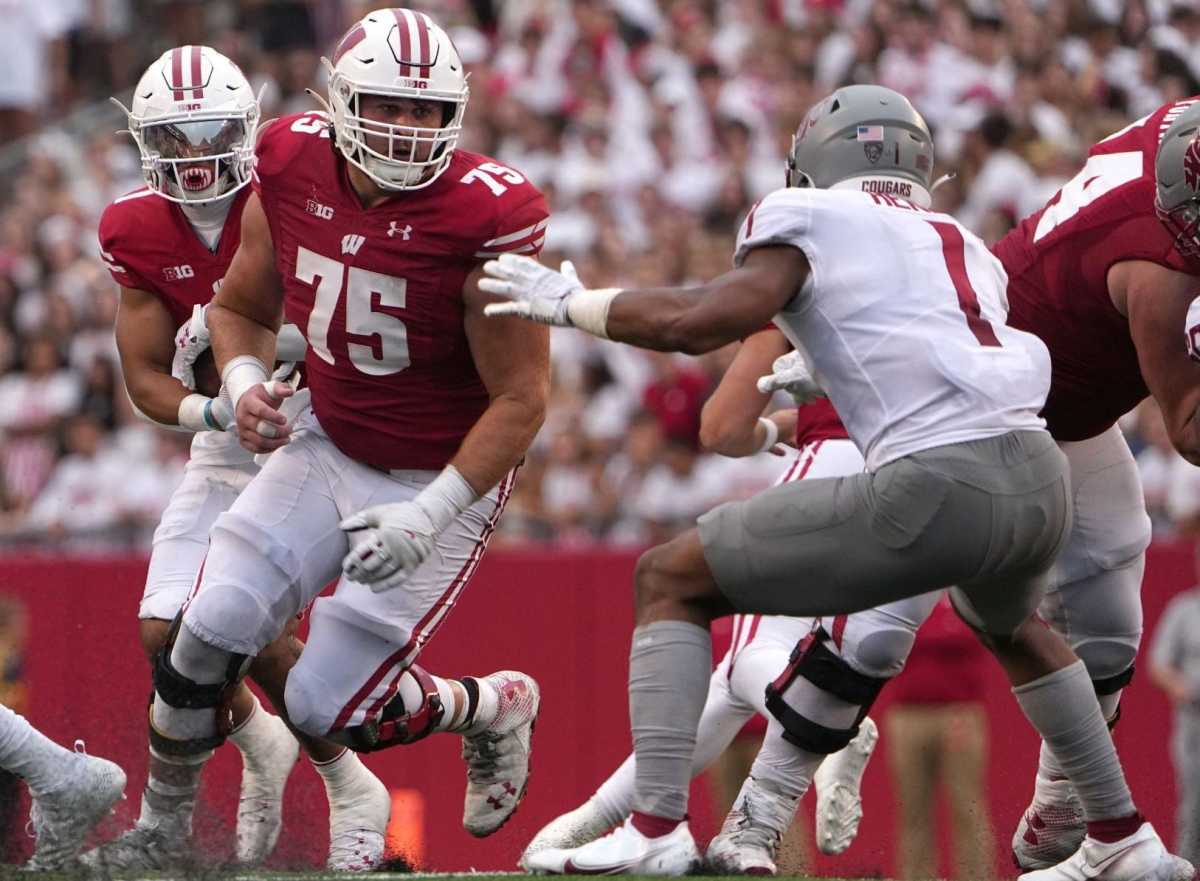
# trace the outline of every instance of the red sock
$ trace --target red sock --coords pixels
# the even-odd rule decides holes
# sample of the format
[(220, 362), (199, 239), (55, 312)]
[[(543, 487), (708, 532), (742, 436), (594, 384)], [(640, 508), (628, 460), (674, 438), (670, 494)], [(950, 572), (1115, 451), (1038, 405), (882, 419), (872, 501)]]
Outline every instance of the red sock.
[(1108, 819), (1087, 823), (1087, 835), (1095, 840), (1106, 843), (1116, 842), (1135, 833), (1146, 820), (1139, 812), (1135, 812), (1127, 817)]
[(634, 828), (647, 838), (655, 838), (667, 835), (675, 829), (684, 820), (666, 818), (635, 811), (631, 815), (631, 822)]

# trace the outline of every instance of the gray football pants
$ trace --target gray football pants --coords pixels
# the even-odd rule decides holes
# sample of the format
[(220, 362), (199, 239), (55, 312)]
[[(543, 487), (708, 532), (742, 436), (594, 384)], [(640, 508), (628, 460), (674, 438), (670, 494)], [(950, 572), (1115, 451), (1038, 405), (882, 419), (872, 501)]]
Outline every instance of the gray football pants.
[(723, 504), (699, 519), (699, 533), (706, 560), (718, 586), (738, 612), (800, 616), (828, 615), (858, 611), (949, 586), (959, 612), (978, 629), (1008, 635), (1038, 607), (1047, 587), (1049, 570), (1070, 529), (1071, 502), (1066, 458), (1045, 431), (1023, 431), (926, 450), (892, 462), (871, 473), (782, 484), (745, 501)]

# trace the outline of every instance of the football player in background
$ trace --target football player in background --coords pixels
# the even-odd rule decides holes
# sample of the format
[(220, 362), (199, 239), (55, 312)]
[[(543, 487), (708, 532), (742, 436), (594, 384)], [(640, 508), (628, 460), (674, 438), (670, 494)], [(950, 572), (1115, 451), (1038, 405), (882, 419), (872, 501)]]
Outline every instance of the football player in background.
[[(155, 532), (149, 569), (138, 615), (141, 644), (153, 667), (167, 640), (169, 628), (185, 602), (208, 549), (209, 529), (259, 470), (252, 455), (239, 445), (227, 396), (210, 397), (195, 391), (194, 363), (207, 341), (203, 310), (224, 277), (238, 245), (259, 122), (259, 104), (242, 72), (232, 61), (207, 46), (186, 46), (166, 51), (140, 78), (127, 114), (129, 130), (141, 154), (146, 186), (113, 201), (101, 217), (99, 236), (103, 259), (121, 290), (115, 331), (127, 390), (138, 413), (158, 425), (195, 433), (184, 479), (172, 497)], [(296, 736), (242, 684), (231, 694), (232, 741), (242, 754), (243, 770), (237, 820), (237, 860), (252, 865), (266, 859), (280, 835), (283, 790), (300, 752)], [(350, 869), (360, 866), (364, 838), (376, 858), (381, 849), (390, 797), (385, 786), (346, 747), (303, 735), (304, 747), (324, 783), (331, 808), (329, 868)], [(165, 794), (160, 776), (152, 772), (136, 828), (86, 857), (89, 862), (127, 869), (162, 868), (184, 857), (180, 846), (189, 838), (193, 805)], [(287, 635), (273, 642), (252, 664), (250, 674), (280, 709), (288, 670), (300, 647)], [(293, 362), (304, 358), (304, 341), (294, 325), (282, 328), (274, 357)], [(152, 767), (163, 760), (151, 754)]]
[[(708, 649), (708, 621), (731, 611), (795, 614), (851, 612), (950, 585), (958, 613), (978, 630), (1006, 670), (1021, 708), (1046, 741), (1082, 801), (1088, 835), (1069, 861), (1028, 878), (1189, 879), (1192, 865), (1169, 854), (1134, 805), (1086, 669), (1061, 636), (1041, 626), (1034, 613), (1049, 583), (1049, 570), (1069, 531), (1072, 507), (1066, 460), (1038, 417), (1050, 387), (1050, 354), (1034, 335), (1006, 326), (1005, 272), (997, 260), (952, 218), (929, 211), (932, 149), (926, 125), (903, 97), (877, 86), (842, 88), (812, 109), (801, 124), (789, 159), (788, 188), (771, 194), (750, 212), (739, 235), (735, 270), (695, 290), (586, 290), (578, 279), (510, 254), (488, 263), (483, 288), (515, 300), (488, 313), (517, 314), (645, 347), (701, 353), (774, 320), (799, 350), (779, 363), (766, 388), (785, 387), (809, 395), (826, 390), (867, 462), (865, 475), (782, 484), (745, 502), (723, 505), (700, 518), (698, 528), (642, 556), (636, 575), (637, 621), (630, 661), (630, 706), (638, 765), (633, 815), (615, 833), (576, 850), (545, 851), (530, 861), (539, 870), (683, 872), (698, 858), (684, 818), (695, 726), (708, 684), (696, 666)], [(767, 695), (774, 726), (754, 767), (752, 781), (768, 776), (784, 794), (806, 775), (804, 696), (813, 690), (799, 651)], [(872, 260), (862, 260), (861, 242), (873, 242)]]
[[(708, 694), (698, 725), (692, 768), (695, 775), (709, 767), (755, 713), (768, 717), (764, 688), (786, 668), (794, 647), (809, 637), (821, 643), (826, 670), (834, 659), (844, 657), (851, 673), (820, 681), (837, 692), (852, 674), (856, 685), (872, 685), (899, 670), (877, 668), (880, 656), (872, 644), (885, 642), (894, 629), (915, 632), (941, 593), (933, 593), (860, 613), (826, 620), (763, 615), (735, 615), (732, 645), (711, 676)], [(700, 443), (710, 451), (735, 458), (770, 450), (781, 453), (780, 441), (798, 448), (779, 483), (862, 473), (865, 461), (825, 397), (762, 416), (772, 397), (754, 385), (792, 346), (778, 329), (771, 326), (747, 337), (704, 407), (700, 427)], [(815, 840), (823, 853), (841, 854), (853, 840), (863, 813), (859, 783), (879, 736), (864, 707), (849, 726), (827, 706), (816, 706), (811, 713), (810, 738), (828, 755), (809, 776), (817, 791)], [(775, 874), (779, 843), (796, 816), (794, 800), (775, 797), (769, 780), (757, 787), (743, 786), (708, 857), (714, 868), (734, 873)], [(528, 844), (521, 861), (548, 848), (573, 848), (593, 840), (621, 822), (633, 807), (635, 760), (631, 755), (583, 804), (551, 821)]]
[[(463, 826), (477, 837), (493, 833), (510, 817), (524, 795), (540, 692), (532, 678), (512, 670), (458, 680), (431, 676), (413, 663), (466, 587), (509, 494), (518, 464), (542, 422), (549, 380), (547, 331), (523, 321), (484, 321), (481, 263), (502, 252), (540, 252), (547, 220), (546, 200), (522, 175), (483, 156), (456, 149), (468, 98), (466, 74), (449, 36), (426, 15), (403, 8), (369, 13), (342, 37), (330, 62), (329, 112), (282, 117), (259, 140), (252, 192), (244, 206), (239, 249), (207, 314), (214, 351), (234, 407), (242, 446), (254, 453), (274, 451), (261, 471), (215, 522), (202, 575), (156, 676), (150, 735), (160, 781), (181, 794), (195, 791), (205, 762), (229, 731), (228, 699), (251, 659), (268, 645), (292, 617), (311, 603), (309, 640), (286, 682), (285, 705), (295, 727), (365, 751), (413, 742), (437, 731), (460, 733), (468, 771)], [(269, 378), (277, 331), (284, 313), (307, 337), (306, 373), (313, 405), (292, 422), (280, 409), (292, 388)], [(312, 600), (340, 574), (334, 594)]]

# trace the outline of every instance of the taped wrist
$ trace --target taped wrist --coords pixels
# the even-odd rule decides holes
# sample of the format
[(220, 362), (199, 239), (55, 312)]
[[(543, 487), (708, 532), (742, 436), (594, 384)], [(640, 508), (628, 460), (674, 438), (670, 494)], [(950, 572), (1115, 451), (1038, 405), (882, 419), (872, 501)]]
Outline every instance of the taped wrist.
[(194, 393), (187, 396), (181, 401), (178, 409), (177, 420), (180, 427), (195, 432), (224, 430), (213, 414), (213, 399), (198, 393)]
[(613, 299), (623, 291), (620, 289), (611, 288), (593, 290), (583, 289), (573, 292), (567, 301), (566, 312), (572, 324), (576, 327), (603, 339), (608, 339), (607, 326), (608, 315)]
[(479, 496), (457, 469), (452, 465), (447, 465), (438, 476), (415, 497), (414, 501), (429, 517), (437, 531), (443, 530), (451, 523), (468, 507), (478, 500)]
[(764, 427), (765, 437), (764, 441), (758, 448), (757, 452), (764, 452), (769, 450), (778, 442), (779, 434), (779, 429), (777, 424), (771, 419), (760, 417), (757, 422)]
[(263, 363), (257, 358), (251, 355), (239, 355), (228, 362), (222, 372), (222, 381), (228, 392), (235, 412), (241, 396), (251, 388), (266, 381), (269, 377), (269, 372)]

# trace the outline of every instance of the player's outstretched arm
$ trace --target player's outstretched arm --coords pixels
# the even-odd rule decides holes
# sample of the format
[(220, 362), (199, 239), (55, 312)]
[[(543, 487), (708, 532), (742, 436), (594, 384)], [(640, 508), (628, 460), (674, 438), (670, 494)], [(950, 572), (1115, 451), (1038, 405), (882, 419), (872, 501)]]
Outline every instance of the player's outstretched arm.
[(688, 289), (672, 288), (644, 290), (586, 290), (572, 272), (555, 272), (523, 256), (505, 255), (484, 265), (489, 276), (480, 283), (484, 290), (507, 298), (514, 302), (490, 307), (488, 315), (518, 315), (543, 323), (577, 327), (595, 335), (654, 350), (702, 354), (739, 339), (761, 328), (798, 293), (808, 273), (808, 262), (800, 250), (783, 244), (754, 248), (739, 267), (702, 286)]
[(792, 440), (797, 416), (793, 407), (768, 417), (775, 427), (770, 430), (761, 416), (771, 397), (757, 390), (758, 376), (770, 372), (774, 359), (790, 350), (791, 345), (779, 330), (768, 327), (746, 338), (714, 391), (704, 405), (701, 416), (700, 441), (705, 449), (725, 456), (742, 457), (766, 450), (781, 456), (784, 451), (776, 439), (785, 443)]
[(1185, 324), (1189, 305), (1200, 290), (1200, 279), (1145, 261), (1125, 261), (1114, 266), (1109, 273), (1109, 287), (1115, 306), (1126, 314), (1146, 385), (1161, 408), (1165, 424), (1173, 444), (1182, 456), (1194, 464), (1200, 465), (1200, 365), (1190, 359), (1180, 333)]
[[(140, 414), (157, 424), (189, 431), (215, 430), (221, 427), (217, 418), (211, 415), (211, 398), (195, 393), (172, 375), (172, 363), (175, 353), (175, 326), (170, 313), (157, 297), (144, 291), (122, 286), (115, 329), (123, 376), (131, 401)], [(214, 421), (205, 423), (205, 407)]]
[(292, 390), (281, 382), (267, 383), (275, 359), (276, 337), (283, 315), (283, 289), (274, 263), (274, 249), (269, 225), (257, 194), (251, 194), (243, 209), (239, 248), (219, 289), (208, 310), (207, 318), (215, 359), (235, 409), (239, 439), (245, 448), (256, 453), (270, 452), (286, 443), (289, 430), (286, 417), (277, 409)]

